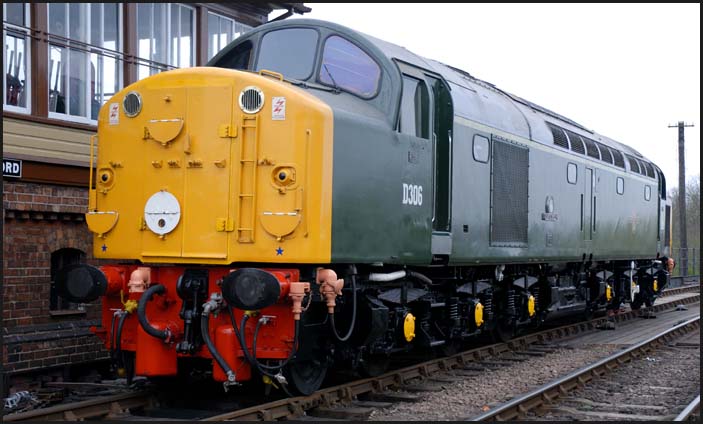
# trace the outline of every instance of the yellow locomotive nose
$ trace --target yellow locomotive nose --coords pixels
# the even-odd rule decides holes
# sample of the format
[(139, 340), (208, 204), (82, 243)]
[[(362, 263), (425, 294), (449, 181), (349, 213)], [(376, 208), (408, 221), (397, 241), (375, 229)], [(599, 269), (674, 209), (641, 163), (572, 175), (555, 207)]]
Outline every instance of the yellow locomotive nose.
[(238, 261), (265, 262), (329, 262), (331, 254), (332, 112), (327, 104), (269, 72), (265, 76), (228, 69), (200, 67), (165, 72), (137, 82), (114, 96), (99, 116), (96, 186), (90, 193), (90, 206), (86, 221), (96, 236), (94, 256), (101, 258), (136, 259), (147, 262), (227, 264)]

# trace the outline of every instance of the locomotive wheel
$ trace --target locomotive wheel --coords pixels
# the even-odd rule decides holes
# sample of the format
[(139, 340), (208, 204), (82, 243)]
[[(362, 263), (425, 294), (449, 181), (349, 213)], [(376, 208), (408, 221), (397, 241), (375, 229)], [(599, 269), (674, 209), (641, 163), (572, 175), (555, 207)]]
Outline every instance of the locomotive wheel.
[(360, 372), (366, 377), (374, 377), (378, 376), (382, 374), (387, 370), (390, 363), (390, 358), (386, 356), (374, 356), (376, 357), (371, 357), (361, 363)]
[(291, 393), (299, 395), (309, 395), (319, 389), (326, 375), (327, 369), (327, 365), (315, 360), (306, 360), (289, 364), (284, 371), (284, 375), (288, 382), (288, 387)]
[(642, 296), (641, 298), (640, 294), (637, 294), (636, 293), (635, 298), (630, 304), (631, 310), (639, 310), (641, 307), (643, 302), (642, 301)]
[(493, 337), (495, 342), (501, 342), (505, 343), (511, 340), (514, 336), (514, 330), (513, 326), (508, 323), (503, 322), (499, 321), (493, 331)]

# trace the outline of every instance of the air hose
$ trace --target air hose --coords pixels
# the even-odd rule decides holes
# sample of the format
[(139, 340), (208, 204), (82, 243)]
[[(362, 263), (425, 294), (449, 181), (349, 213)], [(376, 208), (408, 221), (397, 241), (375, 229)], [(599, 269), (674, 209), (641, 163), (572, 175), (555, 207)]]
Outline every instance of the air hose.
[[(236, 325), (231, 305), (228, 309), (229, 309), (232, 324), (239, 341), (241, 347), (248, 362), (253, 366), (263, 375), (270, 378), (272, 380), (278, 380), (276, 376), (267, 370), (277, 371), (280, 372), (283, 366), (285, 366), (294, 355), (297, 350), (299, 331), (299, 321), (296, 320), (294, 346), (288, 358), (280, 365), (271, 367), (261, 364), (255, 357), (256, 339), (261, 321), (257, 325), (253, 343), (254, 353), (252, 357), (246, 346), (246, 341), (244, 337), (244, 330), (249, 317), (247, 313), (242, 317), (241, 326), (242, 331), (240, 332)], [(284, 383), (281, 386), (283, 390), (288, 396), (292, 396)]]
[(351, 286), (353, 299), (352, 304), (352, 316), (351, 323), (349, 329), (347, 333), (344, 337), (340, 337), (338, 333), (335, 325), (334, 314), (329, 314), (331, 327), (336, 338), (341, 342), (347, 341), (350, 337), (355, 327), (357, 299), (356, 285), (356, 281), (355, 274), (351, 274)]
[(110, 355), (111, 361), (113, 361), (114, 363), (116, 350), (115, 347), (115, 329), (116, 331), (115, 323), (117, 316), (121, 314), (121, 311), (115, 311), (115, 312), (112, 317), (110, 329)]
[(147, 334), (159, 339), (166, 340), (170, 337), (170, 332), (168, 329), (162, 330), (158, 330), (150, 325), (146, 316), (146, 305), (154, 294), (163, 294), (165, 291), (165, 286), (158, 284), (150, 287), (144, 292), (139, 301), (137, 311), (138, 320), (141, 326)]
[(249, 314), (244, 314), (240, 325), (241, 327), (241, 331), (235, 326), (235, 331), (242, 349), (248, 362), (254, 366), (260, 373), (272, 378), (275, 376), (268, 371), (269, 369), (276, 370), (280, 369), (282, 367), (273, 367), (265, 366), (259, 363), (253, 355), (249, 351), (246, 345), (246, 341), (244, 337), (244, 330), (247, 322), (249, 318)]
[(128, 315), (127, 311), (123, 311), (120, 315), (117, 328), (117, 332), (115, 344), (115, 355), (119, 360), (119, 365), (124, 367), (124, 358), (121, 349), (121, 340), (122, 332), (125, 320)]
[(235, 381), (235, 375), (230, 367), (218, 351), (209, 336), (209, 316), (211, 308), (211, 304), (206, 302), (201, 318), (201, 329), (202, 337), (210, 353), (227, 375), (228, 381), (232, 383)]
[[(299, 334), (299, 322), (297, 319), (295, 322), (294, 345), (288, 357), (281, 363), (275, 366), (268, 366), (263, 364), (259, 364), (260, 367), (265, 369), (276, 370), (280, 369), (286, 365), (290, 361), (297, 351)], [(256, 356), (256, 347), (258, 338), (258, 334), (261, 326), (264, 322), (261, 318), (257, 323), (254, 334), (253, 342), (252, 347), (252, 359), (258, 363)]]

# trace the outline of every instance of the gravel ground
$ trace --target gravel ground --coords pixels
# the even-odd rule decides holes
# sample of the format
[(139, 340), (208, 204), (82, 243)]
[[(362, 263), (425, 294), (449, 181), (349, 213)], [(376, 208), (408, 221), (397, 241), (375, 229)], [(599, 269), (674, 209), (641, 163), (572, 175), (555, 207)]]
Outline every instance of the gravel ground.
[[(700, 392), (700, 348), (691, 347), (685, 348), (669, 347), (659, 349), (645, 356), (623, 365), (615, 371), (604, 381), (589, 384), (583, 389), (576, 391), (557, 405), (562, 410), (550, 411), (542, 417), (528, 416), (529, 420), (556, 420), (560, 421), (577, 420), (652, 420), (657, 418), (671, 420)], [(637, 414), (629, 419), (626, 414)]]
[(374, 421), (424, 421), (447, 420), (463, 420), (480, 414), (492, 406), (504, 402), (557, 378), (607, 356), (621, 348), (610, 345), (597, 345), (582, 349), (559, 349), (542, 357), (532, 357), (528, 360), (511, 365), (482, 372), (478, 376), (467, 377), (459, 383), (444, 384), (443, 391), (423, 393), (424, 400), (416, 403), (399, 403), (387, 408), (374, 411), (368, 419)]

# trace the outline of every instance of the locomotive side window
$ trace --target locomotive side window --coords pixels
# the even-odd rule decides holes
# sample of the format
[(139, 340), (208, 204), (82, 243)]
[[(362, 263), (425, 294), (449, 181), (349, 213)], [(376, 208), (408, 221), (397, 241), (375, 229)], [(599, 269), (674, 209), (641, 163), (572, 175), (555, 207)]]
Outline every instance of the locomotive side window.
[(624, 179), (621, 177), (617, 177), (616, 184), (616, 190), (617, 194), (621, 195), (624, 194)]
[(303, 28), (290, 28), (292, 29), (276, 30), (265, 34), (261, 42), (260, 49), (256, 70), (266, 69), (282, 73), (285, 77), (300, 80), (308, 79), (312, 72), (317, 48), (318, 34), (316, 30)]
[(568, 163), (567, 168), (567, 182), (571, 184), (576, 184), (577, 182), (577, 165), (574, 163)]
[(403, 89), (400, 116), (400, 132), (407, 134), (421, 138), (429, 139), (429, 94), (425, 82), (403, 75)]
[(477, 162), (487, 163), (489, 159), (489, 141), (486, 137), (476, 134), (473, 139), (473, 154), (474, 160), (479, 161)]
[(248, 40), (233, 48), (225, 57), (218, 60), (216, 66), (231, 69), (245, 70), (249, 68), (249, 65), (252, 48), (252, 43)]
[(336, 87), (360, 96), (364, 98), (371, 98), (377, 93), (381, 73), (379, 65), (368, 55), (358, 47), (350, 42), (338, 36), (331, 36), (326, 40), (323, 52), (321, 66), (319, 70), (319, 79), (323, 84)]
[(651, 198), (651, 186), (647, 185), (645, 185), (644, 192), (644, 197), (646, 201), (649, 201)]

